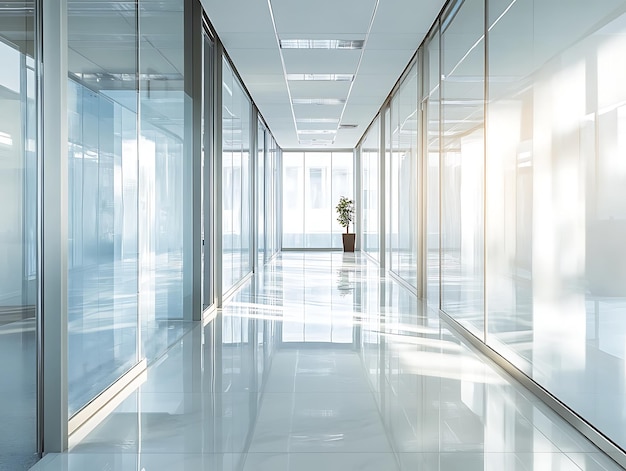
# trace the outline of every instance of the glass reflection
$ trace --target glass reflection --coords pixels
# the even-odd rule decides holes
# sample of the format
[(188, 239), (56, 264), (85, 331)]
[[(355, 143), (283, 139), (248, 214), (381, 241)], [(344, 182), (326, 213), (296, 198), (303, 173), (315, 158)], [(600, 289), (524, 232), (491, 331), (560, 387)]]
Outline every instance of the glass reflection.
[(225, 293), (251, 271), (250, 247), (252, 235), (250, 222), (252, 206), (250, 171), (250, 135), (251, 103), (233, 72), (227, 60), (223, 58), (222, 97), (223, 104), (222, 123), (222, 180), (223, 202), (222, 206), (223, 246), (222, 254), (223, 272), (223, 289)]
[(38, 67), (35, 56), (34, 1), (13, 1), (0, 3), (0, 122), (0, 234), (0, 398), (0, 468), (13, 469), (27, 469), (37, 458), (36, 380), (37, 376), (37, 325), (38, 255), (37, 251), (38, 229), (37, 209), (38, 205), (37, 112), (36, 81)]
[[(564, 9), (558, 1), (489, 1), (489, 92), (487, 136), (487, 233), (488, 343), (621, 447), (626, 450), (626, 414), (623, 409), (626, 345), (626, 324), (623, 319), (626, 275), (623, 242), (626, 232), (624, 136), (624, 68), (617, 59), (623, 53), (626, 18), (623, 11), (624, 2), (603, 1), (574, 10)], [(548, 15), (554, 15), (549, 23), (542, 21)]]
[(379, 205), (379, 193), (380, 139), (380, 118), (377, 118), (372, 124), (367, 134), (363, 144), (360, 150), (361, 154), (361, 165), (362, 173), (361, 177), (362, 197), (361, 245), (362, 250), (370, 255), (375, 261), (379, 259), (380, 240), (379, 227), (380, 222)]
[(453, 8), (443, 22), (445, 28), (441, 33), (441, 133), (442, 143), (441, 166), (441, 308), (455, 318), (479, 338), (484, 338), (484, 122), (484, 0), (464, 0), (457, 9)]
[(391, 156), (389, 181), (390, 185), (387, 194), (390, 200), (390, 235), (389, 244), (391, 264), (389, 268), (411, 285), (417, 288), (417, 243), (418, 229), (417, 225), (418, 163), (417, 149), (418, 141), (418, 119), (417, 115), (418, 87), (417, 65), (414, 64), (403, 81), (398, 92), (392, 101), (390, 110), (391, 116)]
[[(435, 317), (428, 317), (417, 297), (390, 279), (380, 278), (378, 267), (358, 254), (284, 253), (229, 301), (215, 321), (188, 334), (159, 361), (150, 367), (144, 384), (68, 455), (64, 469), (76, 469), (88, 462), (94, 470), (131, 463), (145, 469), (219, 470), (316, 469), (323, 467), (371, 470), (513, 470), (576, 469), (572, 459), (582, 462), (590, 445), (546, 407), (487, 365)], [(296, 339), (287, 324), (296, 321), (303, 323)], [(297, 287), (291, 283), (306, 270), (307, 282)], [(320, 295), (298, 303), (308, 290)], [(295, 309), (305, 310), (312, 315), (302, 318)], [(571, 457), (560, 451), (564, 446), (573, 451)]]
[[(112, 4), (96, 9), (82, 1), (68, 0), (69, 79), (68, 84), (68, 187), (69, 198), (68, 227), (68, 396), (70, 415), (75, 413), (137, 363), (138, 359), (138, 223), (138, 180), (136, 52), (135, 8), (119, 8)], [(108, 40), (108, 49), (94, 48), (86, 38), (96, 35)], [(116, 57), (115, 65), (109, 62), (112, 52)], [(115, 28), (121, 34), (111, 35), (111, 28)]]
[(424, 56), (423, 60), (424, 74), (422, 100), (423, 106), (422, 119), (422, 128), (424, 158), (427, 159), (425, 180), (426, 190), (426, 219), (425, 242), (426, 270), (426, 297), (430, 306), (436, 309), (440, 309), (440, 164), (440, 66), (439, 62), (440, 54), (440, 38), (439, 31), (435, 30), (424, 46)]

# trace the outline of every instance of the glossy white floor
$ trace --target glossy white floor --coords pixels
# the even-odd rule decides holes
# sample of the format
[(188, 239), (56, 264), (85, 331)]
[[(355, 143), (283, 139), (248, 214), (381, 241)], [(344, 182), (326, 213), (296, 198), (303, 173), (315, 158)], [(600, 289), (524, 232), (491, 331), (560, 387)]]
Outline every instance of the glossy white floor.
[(468, 348), (451, 330), (392, 279), (381, 277), (376, 266), (358, 254), (326, 253), (284, 253), (263, 275), (255, 279), (227, 304), (216, 320), (204, 327), (198, 326), (149, 368), (144, 382), (98, 426), (66, 454), (45, 456), (32, 470), (130, 470), (137, 471), (186, 470), (252, 471), (417, 470), (439, 471), (508, 470), (619, 470), (618, 466), (537, 399)]

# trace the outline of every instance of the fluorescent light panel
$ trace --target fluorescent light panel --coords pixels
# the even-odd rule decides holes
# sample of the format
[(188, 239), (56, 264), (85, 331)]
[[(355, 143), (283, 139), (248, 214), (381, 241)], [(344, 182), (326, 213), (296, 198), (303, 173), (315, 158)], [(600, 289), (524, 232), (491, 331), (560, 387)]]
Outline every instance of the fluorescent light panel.
[(346, 100), (345, 99), (323, 98), (296, 98), (292, 100), (292, 104), (303, 104), (326, 105), (340, 105), (345, 104)]
[(292, 81), (344, 81), (351, 82), (355, 76), (352, 74), (287, 74), (287, 80)]
[(332, 134), (336, 134), (337, 130), (330, 130), (327, 129), (323, 130), (298, 130), (297, 133), (300, 134), (321, 134), (325, 135)]
[(305, 140), (299, 140), (299, 143), (303, 145), (325, 145), (332, 144), (334, 140), (330, 139), (309, 139)]
[(301, 118), (296, 120), (299, 123), (338, 123), (340, 119), (330, 118)]
[(328, 49), (351, 50), (355, 50), (362, 49), (364, 44), (364, 40), (340, 40), (326, 39), (322, 40), (304, 39), (282, 39), (279, 46), (283, 49)]

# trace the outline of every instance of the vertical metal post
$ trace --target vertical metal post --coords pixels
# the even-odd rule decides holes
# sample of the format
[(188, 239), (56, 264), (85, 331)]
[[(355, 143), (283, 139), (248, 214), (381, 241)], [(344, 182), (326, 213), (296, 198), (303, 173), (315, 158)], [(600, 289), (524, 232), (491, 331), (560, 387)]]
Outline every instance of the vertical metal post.
[(483, 280), (483, 306), (484, 312), (483, 341), (487, 344), (488, 328), (488, 310), (487, 287), (487, 245), (486, 241), (487, 237), (487, 120), (488, 108), (487, 103), (489, 91), (488, 74), (488, 37), (489, 33), (488, 28), (488, 8), (489, 4), (488, 0), (484, 0), (484, 22), (483, 26), (484, 42), (484, 99), (483, 104), (484, 108), (483, 113), (483, 186)]
[[(353, 177), (356, 211), (356, 216), (354, 225), (356, 237), (355, 250), (360, 251), (361, 249), (361, 243), (363, 227), (362, 220), (363, 216), (362, 203), (362, 176), (361, 153), (361, 147), (358, 147), (353, 150)], [(360, 233), (361, 237), (358, 237)]]
[(441, 29), (441, 15), (438, 20), (439, 23), (438, 48), (439, 55), (438, 60), (439, 71), (438, 69), (439, 94), (438, 107), (439, 105), (438, 115), (438, 142), (439, 146), (438, 153), (438, 176), (439, 180), (438, 191), (438, 207), (439, 215), (438, 219), (439, 229), (439, 255), (438, 259), (439, 269), (439, 303), (438, 308), (443, 311), (443, 269), (442, 265), (443, 259), (443, 235), (442, 231), (443, 209), (442, 198), (443, 190), (442, 186), (443, 182), (444, 160), (443, 151), (443, 107), (442, 103), (444, 98), (443, 63), (443, 32)]
[(185, 0), (184, 7), (184, 91), (184, 135), (185, 139), (184, 150), (185, 165), (184, 176), (185, 185), (184, 194), (184, 212), (186, 220), (184, 226), (184, 268), (183, 299), (185, 316), (195, 321), (201, 320), (202, 312), (202, 230), (201, 226), (202, 214), (202, 113), (202, 8), (199, 0)]
[(62, 452), (68, 448), (68, 345), (67, 338), (68, 324), (67, 291), (68, 249), (68, 120), (67, 108), (68, 42), (67, 0), (46, 0), (41, 2), (43, 14), (43, 69), (41, 95), (43, 116), (42, 129), (42, 192), (41, 199), (42, 245), (41, 258), (42, 262), (40, 300), (42, 321), (43, 393), (43, 452)]
[(425, 261), (427, 257), (425, 249), (425, 230), (426, 226), (425, 215), (427, 211), (426, 207), (424, 203), (426, 201), (425, 194), (426, 183), (424, 162), (426, 161), (426, 154), (424, 151), (424, 142), (422, 130), (424, 125), (423, 114), (423, 105), (422, 100), (424, 75), (423, 56), (423, 47), (418, 49), (416, 61), (417, 73), (417, 99), (416, 104), (417, 108), (416, 157), (416, 164), (415, 168), (417, 189), (416, 194), (416, 207), (415, 211), (417, 235), (417, 268), (417, 279), (416, 283), (417, 295), (420, 298), (424, 298), (426, 278), (426, 266)]
[(386, 152), (385, 141), (386, 127), (385, 110), (388, 105), (384, 104), (381, 108), (380, 114), (379, 155), (379, 189), (378, 193), (379, 213), (379, 267), (383, 272), (386, 268), (386, 193), (386, 170), (385, 166), (386, 160)]
[(250, 132), (250, 186), (250, 205), (251, 209), (250, 226), (250, 236), (252, 240), (250, 254), (250, 261), (252, 272), (256, 273), (259, 271), (258, 262), (258, 207), (259, 201), (257, 201), (258, 161), (258, 112), (256, 107), (253, 103), (251, 107)]

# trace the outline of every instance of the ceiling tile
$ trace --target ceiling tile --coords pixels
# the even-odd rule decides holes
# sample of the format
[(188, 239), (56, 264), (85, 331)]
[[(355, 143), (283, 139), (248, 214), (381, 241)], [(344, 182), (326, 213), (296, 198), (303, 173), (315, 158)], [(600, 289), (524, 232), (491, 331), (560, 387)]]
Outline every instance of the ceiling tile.
[(275, 34), (273, 32), (269, 33), (255, 33), (243, 32), (245, 33), (231, 34), (227, 35), (222, 41), (227, 50), (236, 49), (248, 49), (252, 50), (257, 49), (277, 49), (277, 42)]
[[(376, 0), (318, 0), (314, 1), (290, 0), (271, 0), (275, 18), (277, 30), (280, 36), (285, 33), (291, 34), (296, 33), (305, 35), (310, 34), (356, 33), (365, 34), (369, 27)], [(309, 38), (302, 35), (303, 40)], [(331, 37), (326, 39), (335, 39)]]
[(231, 59), (236, 66), (236, 68), (242, 77), (248, 74), (275, 74), (282, 71), (282, 65), (278, 50), (260, 49), (255, 50), (245, 49), (234, 49), (228, 52)]
[(412, 50), (410, 51), (415, 52), (423, 39), (422, 35), (414, 33), (404, 34), (378, 33), (376, 34), (370, 34), (366, 46), (368, 50), (388, 50), (392, 51), (397, 50)]
[(350, 87), (350, 82), (318, 82), (308, 81), (310, 82), (301, 81), (297, 82), (291, 81), (290, 86), (292, 98), (338, 98), (343, 99), (347, 98)]
[(359, 70), (359, 74), (376, 74), (387, 73), (394, 76), (397, 79), (406, 66), (413, 55), (414, 51), (407, 50), (393, 51), (382, 51), (378, 50), (374, 51), (366, 50), (363, 57)]
[(425, 1), (407, 0), (386, 0), (380, 2), (376, 17), (372, 29), (372, 33), (413, 33), (424, 36), (427, 32), (445, 3), (445, 0), (429, 0)]
[(201, 0), (202, 4), (209, 15), (209, 19), (223, 41), (231, 33), (273, 33), (273, 28), (270, 14), (267, 2), (256, 0)]
[(291, 50), (282, 50), (287, 73), (320, 73), (351, 74), (355, 73), (361, 54), (361, 50), (305, 50), (289, 49)]
[(380, 105), (351, 105), (347, 106), (343, 117), (342, 122), (347, 123), (369, 123), (374, 117), (380, 106)]
[(296, 119), (303, 118), (334, 118), (339, 119), (344, 105), (294, 105), (294, 112)]

